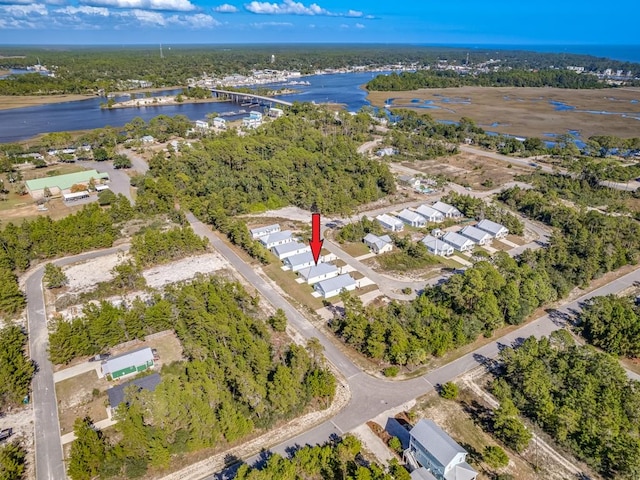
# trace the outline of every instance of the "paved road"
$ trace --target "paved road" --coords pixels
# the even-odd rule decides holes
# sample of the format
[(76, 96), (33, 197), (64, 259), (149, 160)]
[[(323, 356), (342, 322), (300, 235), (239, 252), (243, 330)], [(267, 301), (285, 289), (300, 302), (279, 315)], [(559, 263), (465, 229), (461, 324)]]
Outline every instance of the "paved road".
[(129, 199), (129, 201), (133, 203), (133, 199), (130, 190), (130, 178), (124, 169), (115, 169), (110, 161), (99, 162), (93, 161), (77, 161), (78, 164), (86, 168), (95, 169), (100, 172), (104, 172), (108, 173), (110, 178), (109, 187), (115, 194), (122, 194)]
[[(32, 400), (34, 405), (36, 465), (36, 480), (60, 480), (65, 478), (62, 449), (60, 439), (60, 428), (58, 419), (57, 402), (55, 390), (53, 369), (48, 357), (48, 350), (49, 342), (42, 283), (44, 266), (42, 265), (30, 272), (26, 282), (27, 312), (30, 356), (37, 366), (32, 386)], [(59, 265), (65, 265), (76, 262), (91, 259), (123, 249), (123, 247), (116, 247), (105, 250), (96, 251), (62, 259), (54, 262)]]
[(148, 165), (145, 159), (141, 156), (129, 149), (119, 146), (116, 149), (116, 153), (125, 155), (131, 160), (133, 169), (141, 174), (145, 174), (149, 169)]
[[(542, 337), (562, 327), (567, 323), (563, 315), (579, 309), (582, 302), (589, 298), (614, 293), (629, 287), (640, 280), (640, 269), (635, 271), (565, 305), (561, 308), (530, 323), (444, 366), (412, 380), (397, 382), (372, 377), (362, 372), (320, 331), (313, 326), (284, 299), (274, 288), (239, 257), (206, 226), (189, 213), (186, 218), (197, 233), (208, 238), (214, 247), (273, 305), (284, 310), (293, 326), (306, 338), (317, 337), (325, 348), (325, 357), (341, 371), (348, 381), (352, 395), (348, 406), (333, 418), (316, 427), (273, 448), (273, 452), (284, 454), (292, 447), (308, 444), (323, 443), (334, 435), (341, 435), (352, 430), (374, 417), (388, 410), (402, 405), (433, 390), (437, 384), (446, 382), (485, 363), (489, 359), (496, 358), (501, 347), (513, 344), (519, 339), (531, 336)], [(228, 473), (224, 472), (204, 477), (208, 480), (224, 478)], [(260, 460), (257, 456), (246, 460), (251, 464)], [(628, 373), (631, 378), (637, 378), (636, 374)]]

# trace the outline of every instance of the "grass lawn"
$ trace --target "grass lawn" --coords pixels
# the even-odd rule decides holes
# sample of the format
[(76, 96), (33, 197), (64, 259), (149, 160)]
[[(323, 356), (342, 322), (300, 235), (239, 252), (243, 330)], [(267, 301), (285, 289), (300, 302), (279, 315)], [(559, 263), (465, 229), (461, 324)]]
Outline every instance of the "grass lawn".
[(426, 267), (440, 265), (444, 262), (441, 262), (439, 257), (435, 257), (429, 254), (423, 256), (418, 258), (409, 256), (406, 252), (399, 250), (394, 251), (377, 256), (376, 259), (382, 270), (389, 271), (404, 272), (421, 269)]
[(369, 249), (364, 243), (360, 242), (347, 242), (343, 244), (339, 244), (340, 248), (342, 249), (350, 255), (354, 257), (358, 257), (370, 253)]
[[(65, 434), (73, 431), (73, 424), (77, 418), (91, 417), (94, 422), (108, 418), (105, 405), (106, 399), (106, 390), (112, 386), (105, 378), (99, 379), (95, 371), (90, 371), (55, 384), (56, 394), (58, 401), (58, 411), (60, 423), (61, 434)], [(100, 392), (98, 396), (93, 395), (93, 389), (98, 389)]]
[(282, 271), (280, 263), (275, 263), (262, 268), (264, 272), (281, 287), (283, 291), (300, 304), (308, 307), (311, 311), (315, 311), (323, 307), (323, 303), (321, 299), (312, 297), (313, 287), (305, 283), (299, 284), (295, 281), (297, 277), (293, 272), (287, 271)]

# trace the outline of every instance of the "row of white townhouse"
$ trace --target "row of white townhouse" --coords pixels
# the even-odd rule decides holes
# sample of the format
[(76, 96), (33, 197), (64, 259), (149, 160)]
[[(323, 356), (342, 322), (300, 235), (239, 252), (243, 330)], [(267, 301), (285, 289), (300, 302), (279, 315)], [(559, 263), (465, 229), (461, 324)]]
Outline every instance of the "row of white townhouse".
[(435, 255), (442, 256), (448, 256), (453, 254), (455, 250), (461, 252), (467, 252), (472, 250), (477, 245), (488, 245), (495, 239), (505, 238), (509, 232), (507, 228), (502, 225), (486, 219), (481, 221), (475, 226), (467, 226), (463, 228), (458, 232), (447, 232), (440, 238), (430, 235), (427, 236), (421, 240), (427, 247), (429, 252)]
[(324, 263), (322, 256), (316, 265), (309, 245), (299, 241), (290, 230), (281, 231), (279, 223), (256, 228), (250, 230), (252, 237), (260, 242), (283, 262), (285, 268), (294, 272), (306, 283), (310, 285), (325, 299), (338, 295), (343, 290), (354, 290), (357, 285), (355, 280), (348, 274), (341, 274), (338, 267), (330, 263)]
[(379, 215), (375, 218), (384, 228), (395, 232), (403, 231), (404, 224), (414, 227), (420, 228), (425, 226), (429, 223), (439, 223), (448, 218), (461, 218), (462, 214), (457, 208), (443, 202), (438, 201), (431, 206), (421, 205), (414, 211), (405, 208), (395, 216), (384, 214)]

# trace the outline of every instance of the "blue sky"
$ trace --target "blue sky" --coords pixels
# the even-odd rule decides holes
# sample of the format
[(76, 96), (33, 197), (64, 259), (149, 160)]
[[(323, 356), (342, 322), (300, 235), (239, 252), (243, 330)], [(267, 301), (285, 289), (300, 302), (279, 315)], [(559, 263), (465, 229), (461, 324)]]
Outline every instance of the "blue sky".
[(615, 4), (615, 21), (602, 21), (612, 16), (609, 4), (590, 0), (539, 0), (522, 2), (510, 0), (490, 0), (483, 2), (476, 0), (401, 0), (391, 1), (369, 0), (318, 0), (314, 2), (291, 0), (250, 1), (162, 0), (0, 0), (0, 44), (103, 44), (162, 43), (167, 45), (181, 43), (372, 43), (562, 45), (567, 44), (638, 44), (636, 19), (638, 10), (637, 0), (621, 0)]

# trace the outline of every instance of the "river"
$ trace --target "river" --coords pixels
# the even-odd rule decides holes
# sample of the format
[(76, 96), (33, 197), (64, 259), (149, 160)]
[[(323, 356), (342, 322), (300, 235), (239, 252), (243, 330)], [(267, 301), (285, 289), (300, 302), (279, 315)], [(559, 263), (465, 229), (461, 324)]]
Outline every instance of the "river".
[[(42, 133), (91, 129), (107, 126), (122, 126), (136, 117), (140, 117), (146, 121), (161, 114), (172, 116), (182, 114), (193, 120), (205, 119), (207, 114), (211, 112), (226, 113), (249, 109), (236, 104), (222, 102), (141, 107), (137, 108), (101, 109), (100, 104), (106, 101), (102, 96), (91, 99), (0, 111), (0, 142), (10, 142), (30, 138)], [(370, 103), (366, 100), (367, 92), (360, 87), (381, 72), (367, 73), (332, 74), (301, 77), (302, 81), (309, 82), (309, 85), (297, 85), (286, 88), (295, 88), (299, 93), (277, 97), (289, 101), (300, 101), (321, 103), (328, 102), (344, 104), (348, 110), (357, 110)], [(172, 91), (156, 92), (152, 95), (163, 95), (176, 92)], [(117, 101), (129, 99), (123, 96), (115, 97)], [(283, 84), (278, 84), (274, 88), (283, 88)], [(234, 115), (226, 118), (234, 119)], [(236, 117), (244, 115), (239, 113)]]

